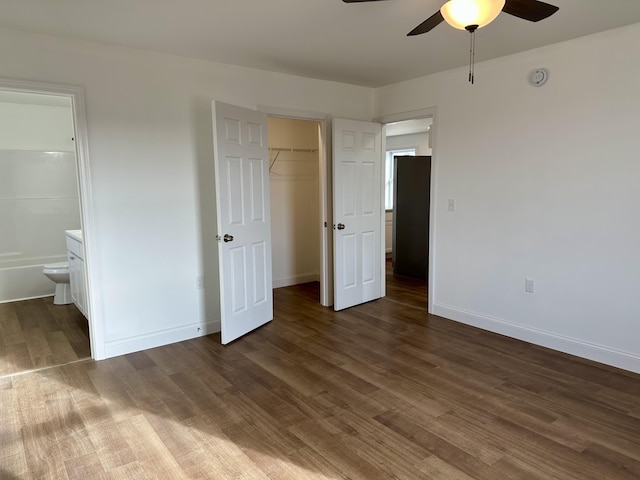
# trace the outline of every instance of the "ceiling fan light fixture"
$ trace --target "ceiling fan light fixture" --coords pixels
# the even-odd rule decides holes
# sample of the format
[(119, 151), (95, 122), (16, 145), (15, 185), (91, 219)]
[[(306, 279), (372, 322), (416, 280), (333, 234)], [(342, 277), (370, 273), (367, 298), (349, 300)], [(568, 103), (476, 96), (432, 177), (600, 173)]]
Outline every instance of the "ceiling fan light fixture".
[(494, 20), (502, 10), (505, 4), (505, 0), (450, 0), (442, 6), (440, 11), (446, 22), (455, 28), (465, 30), (467, 26), (477, 25), (477, 28), (481, 28)]

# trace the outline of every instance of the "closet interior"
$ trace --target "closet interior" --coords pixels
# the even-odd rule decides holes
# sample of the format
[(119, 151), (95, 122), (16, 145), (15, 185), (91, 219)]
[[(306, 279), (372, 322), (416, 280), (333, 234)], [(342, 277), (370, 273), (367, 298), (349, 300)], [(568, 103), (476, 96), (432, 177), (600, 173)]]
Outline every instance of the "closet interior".
[(320, 180), (319, 135), (319, 124), (315, 121), (276, 117), (268, 117), (268, 130), (270, 161), (269, 175), (270, 179), (271, 226), (273, 276), (273, 287), (277, 288), (305, 283), (320, 281), (321, 246)]

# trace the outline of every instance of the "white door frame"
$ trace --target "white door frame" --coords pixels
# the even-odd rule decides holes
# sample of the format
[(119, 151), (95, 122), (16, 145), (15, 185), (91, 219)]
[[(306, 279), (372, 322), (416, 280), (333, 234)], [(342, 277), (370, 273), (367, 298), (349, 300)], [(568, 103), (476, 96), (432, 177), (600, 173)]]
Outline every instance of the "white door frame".
[(257, 110), (272, 116), (311, 121), (316, 121), (319, 125), (319, 152), (321, 223), (320, 243), (321, 247), (320, 270), (320, 305), (329, 306), (333, 305), (333, 250), (332, 237), (333, 233), (330, 227), (332, 223), (331, 176), (331, 160), (330, 156), (331, 148), (331, 118), (328, 114), (320, 112), (304, 111), (279, 107), (258, 105)]
[(428, 313), (433, 313), (433, 308), (436, 288), (435, 279), (435, 266), (434, 262), (435, 254), (435, 222), (437, 211), (436, 205), (437, 193), (437, 141), (438, 119), (438, 111), (437, 107), (431, 107), (422, 109), (380, 116), (375, 119), (375, 121), (386, 124), (409, 120), (428, 118), (432, 118), (433, 120), (430, 133), (432, 153), (431, 168), (431, 179), (429, 223), (429, 242), (427, 283), (428, 287)]
[(25, 93), (52, 95), (66, 97), (71, 100), (74, 125), (74, 133), (79, 186), (81, 227), (83, 231), (85, 262), (85, 275), (87, 290), (87, 312), (92, 359), (99, 360), (105, 358), (104, 333), (104, 324), (98, 308), (99, 292), (92, 288), (97, 282), (100, 274), (97, 270), (96, 251), (97, 253), (93, 209), (93, 196), (91, 190), (91, 180), (89, 159), (88, 138), (84, 89), (79, 86), (74, 86), (0, 78), (0, 90), (4, 90)]
[[(320, 153), (321, 173), (320, 178), (322, 215), (327, 224), (321, 235), (321, 261), (320, 284), (321, 295), (320, 302), (323, 306), (333, 306), (333, 267), (332, 220), (332, 213), (331, 152), (332, 144), (331, 133), (331, 115), (321, 112), (299, 110), (274, 106), (258, 105), (256, 109), (270, 115), (304, 120), (319, 121), (321, 133), (319, 149)], [(437, 187), (437, 147), (438, 113), (437, 107), (427, 108), (376, 117), (373, 121), (383, 124), (382, 139), (383, 143), (382, 150), (386, 151), (385, 138), (385, 125), (390, 123), (425, 118), (432, 118), (431, 135), (432, 158), (431, 169), (431, 190), (429, 224), (428, 281), (428, 312), (432, 314), (436, 288), (435, 279), (435, 230)], [(381, 296), (386, 296), (386, 282), (382, 282)], [(382, 231), (384, 231), (384, 214), (381, 219)], [(380, 187), (384, 189), (384, 181)]]

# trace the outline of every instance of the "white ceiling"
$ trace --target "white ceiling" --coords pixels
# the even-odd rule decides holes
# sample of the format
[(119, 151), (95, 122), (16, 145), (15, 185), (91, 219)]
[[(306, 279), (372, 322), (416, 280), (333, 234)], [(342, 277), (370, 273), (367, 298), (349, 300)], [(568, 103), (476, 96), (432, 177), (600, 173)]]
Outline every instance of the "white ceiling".
[[(465, 65), (468, 61), (468, 34), (443, 24), (427, 34), (406, 38), (407, 33), (438, 9), (445, 0), (390, 0), (382, 2), (346, 4), (338, 0), (3, 0), (0, 4), (0, 27), (4, 27), (203, 59), (310, 77), (375, 87)], [(640, 0), (546, 0), (560, 7), (559, 13), (541, 22), (532, 23), (504, 14), (477, 34), (477, 61), (498, 57), (634, 23), (640, 22)]]

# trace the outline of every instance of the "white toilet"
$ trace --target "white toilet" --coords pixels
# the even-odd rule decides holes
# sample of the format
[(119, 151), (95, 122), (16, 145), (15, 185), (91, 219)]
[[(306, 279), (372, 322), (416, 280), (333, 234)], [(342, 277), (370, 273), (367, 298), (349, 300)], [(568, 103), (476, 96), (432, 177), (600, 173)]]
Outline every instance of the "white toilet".
[(60, 263), (55, 263), (44, 265), (43, 272), (45, 276), (46, 276), (56, 284), (55, 294), (53, 302), (54, 304), (59, 305), (69, 304), (73, 303), (71, 296), (70, 282), (69, 267), (68, 262), (58, 262)]

